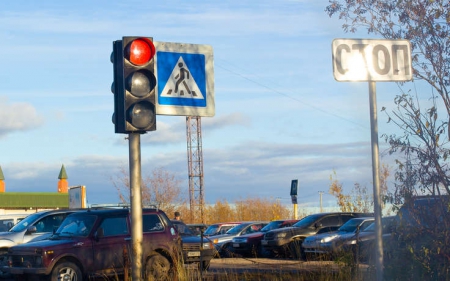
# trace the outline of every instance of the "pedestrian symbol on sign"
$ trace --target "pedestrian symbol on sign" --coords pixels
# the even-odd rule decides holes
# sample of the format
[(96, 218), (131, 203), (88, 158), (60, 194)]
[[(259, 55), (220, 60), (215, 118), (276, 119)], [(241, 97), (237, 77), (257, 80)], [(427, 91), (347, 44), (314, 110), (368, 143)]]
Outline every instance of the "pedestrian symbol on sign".
[(180, 56), (163, 90), (161, 95), (162, 97), (187, 98), (200, 99), (204, 99), (203, 95), (199, 89), (197, 84), (188, 67), (181, 56)]

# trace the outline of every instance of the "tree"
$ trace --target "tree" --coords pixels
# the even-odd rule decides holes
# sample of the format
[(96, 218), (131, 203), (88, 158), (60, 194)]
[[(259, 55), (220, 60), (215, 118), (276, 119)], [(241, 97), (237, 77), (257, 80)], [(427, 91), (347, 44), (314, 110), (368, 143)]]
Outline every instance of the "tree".
[[(143, 206), (150, 205), (156, 205), (157, 207), (163, 209), (170, 217), (175, 211), (179, 211), (183, 214), (187, 210), (182, 207), (186, 202), (186, 198), (181, 191), (180, 185), (181, 181), (172, 173), (160, 167), (154, 169), (151, 173), (141, 180), (142, 202)], [(128, 204), (130, 201), (130, 182), (128, 172), (122, 167), (119, 174), (113, 178), (111, 180), (117, 191), (122, 202)]]
[[(337, 204), (342, 212), (363, 212), (365, 213), (374, 212), (373, 209), (374, 202), (373, 197), (373, 189), (369, 189), (365, 186), (363, 186), (359, 183), (354, 183), (353, 189), (347, 194), (344, 192), (342, 184), (338, 181), (336, 171), (333, 171), (333, 175), (330, 175), (330, 184), (329, 193), (334, 196), (335, 196), (337, 200)], [(380, 194), (382, 199), (386, 199), (388, 191), (388, 178), (390, 174), (390, 168), (387, 164), (382, 164), (380, 174)], [(382, 202), (382, 210), (386, 204)]]
[[(393, 199), (395, 203), (407, 202), (411, 196), (421, 193), (436, 195), (449, 194), (450, 172), (448, 164), (450, 131), (450, 98), (449, 94), (450, 78), (450, 6), (449, 0), (331, 0), (325, 10), (330, 17), (336, 15), (345, 22), (342, 27), (345, 32), (356, 32), (358, 28), (365, 28), (369, 34), (376, 34), (388, 39), (407, 39), (411, 42), (413, 71), (414, 78), (430, 87), (431, 93), (412, 92), (405, 88), (409, 84), (399, 83), (400, 92), (394, 99), (396, 107), (390, 113), (383, 107), (388, 119), (400, 129), (400, 134), (382, 135), (390, 146), (389, 153), (399, 155), (402, 159), (395, 159), (398, 166), (395, 175), (397, 184)], [(450, 253), (448, 248), (435, 246), (450, 244), (448, 232), (449, 227), (447, 219), (441, 219), (444, 231), (429, 232), (417, 238), (427, 238), (419, 242), (416, 238), (395, 244), (394, 240), (391, 247), (397, 249), (387, 267), (393, 269), (388, 279), (393, 280), (418, 279), (449, 280)], [(428, 228), (424, 225), (419, 225), (412, 231), (405, 234), (419, 234)], [(404, 269), (404, 273), (397, 274), (399, 268)], [(410, 258), (403, 254), (410, 253)], [(445, 211), (449, 209), (447, 203)], [(429, 97), (428, 101), (423, 97)]]
[(390, 146), (389, 154), (398, 153), (403, 157), (396, 160), (398, 167), (395, 177), (397, 183), (394, 201), (398, 203), (420, 191), (435, 194), (445, 193), (450, 195), (449, 182), (449, 167), (446, 160), (449, 154), (448, 144), (449, 136), (450, 98), (448, 88), (450, 81), (450, 5), (448, 0), (346, 0), (331, 0), (325, 10), (331, 18), (334, 14), (346, 22), (341, 26), (345, 32), (355, 32), (360, 28), (365, 28), (369, 34), (379, 35), (387, 39), (407, 39), (411, 42), (413, 70), (415, 80), (424, 82), (430, 86), (432, 93), (428, 94), (431, 99), (431, 104), (424, 108), (419, 103), (419, 95), (403, 89), (406, 84), (399, 83), (399, 88), (403, 91), (394, 98), (397, 109), (390, 113), (383, 108), (387, 115), (388, 121), (393, 123), (403, 132), (399, 135), (382, 135)]

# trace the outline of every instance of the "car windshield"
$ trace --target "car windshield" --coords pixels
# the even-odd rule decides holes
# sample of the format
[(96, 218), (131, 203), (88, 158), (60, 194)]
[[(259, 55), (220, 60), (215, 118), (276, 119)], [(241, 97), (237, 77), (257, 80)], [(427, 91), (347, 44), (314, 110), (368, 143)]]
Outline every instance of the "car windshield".
[(173, 223), (175, 227), (179, 233), (180, 235), (185, 236), (196, 236), (196, 235), (186, 224), (177, 222), (173, 222)]
[(217, 225), (212, 225), (210, 226), (205, 230), (204, 235), (213, 235), (217, 233), (219, 229), (219, 226)]
[(314, 215), (310, 215), (302, 219), (293, 225), (293, 227), (307, 228), (308, 227), (312, 226), (317, 220), (323, 216), (324, 215), (318, 214)]
[(241, 224), (239, 225), (238, 225), (230, 229), (225, 233), (228, 234), (234, 235), (240, 233), (244, 228), (248, 226), (248, 224)]
[(352, 219), (348, 221), (338, 229), (338, 231), (345, 232), (355, 232), (355, 231), (359, 225), (360, 226), (363, 221), (364, 220), (358, 219)]
[[(384, 217), (386, 218), (382, 218), (382, 233), (389, 233), (390, 231), (390, 226), (392, 225), (394, 218), (395, 217)], [(363, 230), (361, 231), (366, 232), (375, 232), (375, 222), (374, 222), (371, 224)]]
[(265, 226), (259, 231), (264, 232), (265, 232), (275, 229), (279, 228), (282, 224), (284, 222), (280, 221), (273, 221), (271, 222)]
[(36, 213), (28, 216), (22, 220), (10, 229), (9, 232), (21, 232), (25, 230), (42, 215), (38, 213)]
[(96, 220), (96, 216), (92, 215), (82, 214), (77, 214), (75, 215), (71, 215), (66, 218), (58, 229), (55, 234), (60, 237), (68, 237), (79, 236), (84, 237), (88, 236)]

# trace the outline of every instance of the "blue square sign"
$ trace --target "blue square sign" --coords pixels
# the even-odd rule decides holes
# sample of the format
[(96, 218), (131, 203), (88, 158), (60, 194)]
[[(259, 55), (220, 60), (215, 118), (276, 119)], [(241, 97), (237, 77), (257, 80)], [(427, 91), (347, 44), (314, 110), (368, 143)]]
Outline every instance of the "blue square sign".
[(215, 111), (214, 100), (214, 87), (212, 53), (212, 47), (205, 45), (198, 45), (161, 42), (155, 42), (156, 52), (156, 65), (155, 69), (157, 81), (156, 106), (156, 113), (162, 115), (206, 116), (214, 116)]

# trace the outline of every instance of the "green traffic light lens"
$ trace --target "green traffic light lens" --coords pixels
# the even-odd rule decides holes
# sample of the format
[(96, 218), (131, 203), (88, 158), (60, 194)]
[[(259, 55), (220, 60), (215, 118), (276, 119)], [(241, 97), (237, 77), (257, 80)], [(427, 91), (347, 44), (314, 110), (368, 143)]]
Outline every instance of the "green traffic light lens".
[(155, 122), (155, 112), (153, 104), (143, 101), (132, 105), (128, 111), (128, 120), (132, 125), (138, 129), (143, 130), (147, 129), (152, 126)]

